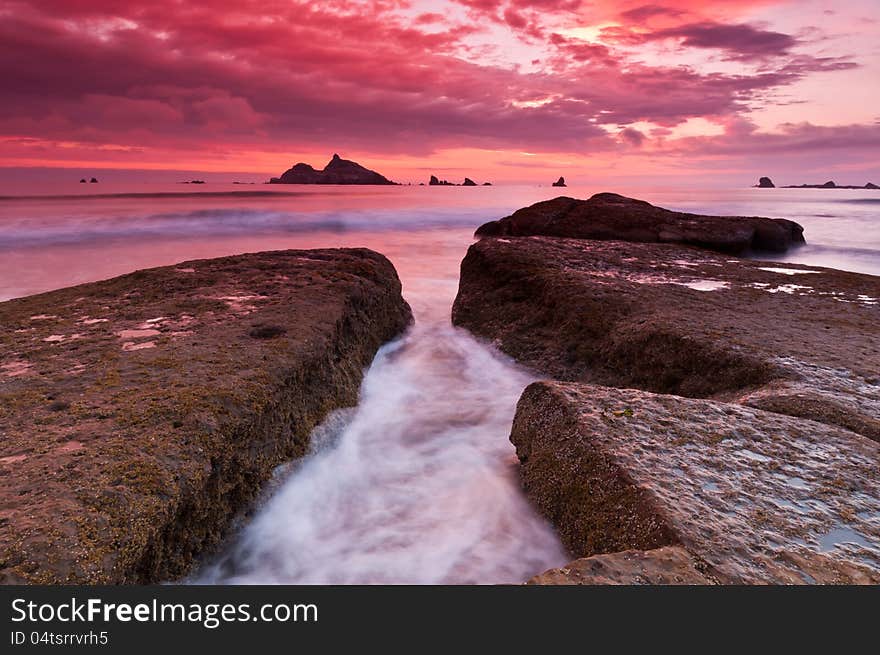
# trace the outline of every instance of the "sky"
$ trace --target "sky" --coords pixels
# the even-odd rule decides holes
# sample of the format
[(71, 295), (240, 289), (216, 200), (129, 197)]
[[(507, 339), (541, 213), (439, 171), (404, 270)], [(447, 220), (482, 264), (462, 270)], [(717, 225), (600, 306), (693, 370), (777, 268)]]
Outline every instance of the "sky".
[(447, 0), (219, 0), (205, 4), (175, 0), (0, 0), (0, 167), (38, 171), (125, 169), (146, 179), (173, 171), (199, 171), (214, 177), (265, 179), (302, 160), (321, 168), (335, 151), (403, 183), (425, 181), (431, 173), (457, 180), (464, 175), (497, 183), (548, 183), (561, 175), (574, 182), (606, 179), (748, 184), (767, 174), (779, 183), (880, 181), (880, 6), (876, 0), (821, 2), (810, 0)]

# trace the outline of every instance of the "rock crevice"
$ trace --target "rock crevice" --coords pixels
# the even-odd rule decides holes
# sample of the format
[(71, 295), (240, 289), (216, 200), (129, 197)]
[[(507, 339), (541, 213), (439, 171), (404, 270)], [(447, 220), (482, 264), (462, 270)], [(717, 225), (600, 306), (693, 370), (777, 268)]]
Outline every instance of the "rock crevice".
[[(4, 436), (0, 491), (9, 499), (0, 528), (0, 580), (9, 583), (150, 583), (185, 575), (195, 558), (218, 544), (232, 518), (252, 502), (276, 465), (305, 453), (310, 432), (332, 409), (355, 404), (363, 371), (381, 345), (400, 334), (412, 319), (393, 266), (384, 257), (365, 249), (269, 252), (193, 262), (139, 272), (109, 280), (0, 303), (0, 322), (12, 328), (5, 338), (5, 352), (27, 365), (16, 375), (0, 375), (0, 431)], [(124, 348), (122, 333), (137, 347)]]
[(802, 241), (800, 226), (787, 220), (686, 216), (612, 194), (600, 194), (585, 202), (564, 197), (538, 204), (481, 227), (464, 260), (452, 320), (553, 381), (534, 383), (521, 396), (511, 433), (527, 495), (558, 530), (564, 544), (578, 560), (534, 578), (534, 583), (676, 583), (876, 583), (880, 578), (878, 468), (880, 433), (880, 278), (816, 267), (732, 258), (728, 253), (760, 249), (781, 250)]

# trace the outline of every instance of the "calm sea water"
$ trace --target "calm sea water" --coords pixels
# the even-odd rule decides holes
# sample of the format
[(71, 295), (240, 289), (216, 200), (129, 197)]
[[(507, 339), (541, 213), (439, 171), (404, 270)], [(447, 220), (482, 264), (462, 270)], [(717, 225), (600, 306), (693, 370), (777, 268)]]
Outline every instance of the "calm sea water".
[(115, 187), (77, 184), (37, 194), (25, 189), (0, 189), (0, 300), (109, 277), (137, 269), (195, 259), (272, 249), (365, 246), (386, 254), (396, 266), (417, 322), (406, 336), (382, 349), (364, 379), (359, 407), (332, 415), (314, 436), (313, 454), (279, 474), (274, 490), (253, 518), (195, 578), (202, 582), (265, 583), (516, 583), (568, 559), (551, 528), (533, 511), (520, 492), (513, 449), (507, 440), (517, 397), (531, 378), (509, 360), (449, 324), (449, 312), (457, 287), (459, 266), (477, 225), (560, 193), (580, 198), (608, 189), (673, 209), (707, 213), (791, 218), (804, 225), (808, 245), (778, 259), (880, 275), (880, 192), (839, 190), (705, 190), (518, 187), (437, 188), (423, 187), (281, 187), (228, 185)]
[[(369, 246), (389, 256), (397, 264), (406, 285), (418, 284), (425, 278), (455, 280), (459, 260), (470, 242), (473, 229), (485, 221), (507, 215), (517, 208), (561, 194), (585, 198), (606, 188), (572, 187), (562, 190), (549, 187), (294, 187), (259, 185), (145, 185), (121, 187), (73, 184), (45, 190), (0, 188), (0, 300), (112, 276), (137, 269), (192, 259), (268, 249), (349, 246)], [(730, 215), (758, 215), (793, 219), (804, 225), (808, 245), (780, 259), (880, 275), (880, 192), (845, 190), (745, 189), (730, 190), (612, 189), (672, 209)]]

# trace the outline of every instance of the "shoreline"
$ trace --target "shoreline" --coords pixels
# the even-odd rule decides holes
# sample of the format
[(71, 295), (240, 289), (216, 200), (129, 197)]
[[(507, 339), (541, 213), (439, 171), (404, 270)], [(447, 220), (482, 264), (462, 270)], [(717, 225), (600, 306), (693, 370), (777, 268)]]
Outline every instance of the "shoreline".
[(310, 430), (333, 408), (354, 405), (362, 372), (382, 344), (400, 334), (411, 321), (411, 311), (400, 295), (400, 283), (390, 261), (375, 253), (362, 249), (269, 252), (189, 262), (0, 303), (5, 332), (0, 392), (5, 402), (0, 417), (4, 440), (2, 494), (11, 501), (0, 529), (1, 580), (5, 583), (154, 583), (186, 573), (195, 555), (215, 546), (238, 510), (249, 503), (276, 465), (304, 454)]
[[(708, 315), (722, 316), (724, 305), (714, 300), (720, 298), (719, 294), (747, 294), (747, 305), (758, 317), (761, 303), (773, 301), (773, 306), (798, 307), (799, 311), (808, 312), (807, 306), (800, 307), (804, 303), (813, 303), (809, 307), (813, 313), (811, 320), (818, 316), (824, 316), (817, 309), (829, 303), (836, 309), (837, 320), (844, 320), (848, 316), (860, 316), (859, 312), (866, 310), (875, 311), (878, 293), (872, 295), (862, 288), (865, 279), (870, 278), (869, 283), (875, 285), (880, 293), (880, 278), (863, 275), (846, 273), (832, 269), (803, 265), (787, 262), (775, 264), (762, 259), (731, 259), (732, 255), (722, 254), (715, 254), (708, 250), (695, 248), (691, 245), (677, 245), (673, 243), (651, 244), (639, 243), (627, 245), (626, 241), (595, 241), (588, 239), (574, 240), (559, 236), (552, 237), (521, 235), (514, 236), (509, 234), (495, 238), (489, 236), (471, 247), (471, 251), (481, 248), (499, 248), (507, 254), (499, 255), (497, 262), (498, 266), (505, 266), (506, 258), (516, 255), (510, 261), (517, 261), (516, 257), (538, 257), (523, 270), (529, 270), (536, 274), (543, 268), (552, 267), (556, 257), (554, 248), (569, 248), (571, 258), (567, 265), (572, 272), (578, 270), (586, 262), (583, 246), (588, 245), (598, 266), (613, 273), (592, 278), (593, 282), (573, 293), (566, 291), (558, 298), (559, 306), (563, 307), (574, 299), (582, 299), (603, 286), (616, 285), (632, 296), (634, 302), (632, 306), (644, 310), (653, 302), (651, 294), (659, 294), (658, 298), (668, 297), (675, 300), (661, 300), (661, 305), (684, 306), (693, 301), (683, 299), (699, 300), (693, 307), (709, 307)], [(846, 386), (839, 387), (826, 387), (833, 378), (824, 375), (840, 367), (842, 362), (859, 359), (853, 346), (842, 342), (835, 345), (840, 351), (840, 359), (822, 363), (821, 375), (815, 379), (818, 386), (810, 387), (811, 382), (805, 386), (786, 387), (790, 380), (779, 372), (787, 367), (792, 368), (793, 364), (782, 361), (768, 364), (762, 353), (759, 358), (755, 353), (745, 352), (740, 366), (724, 352), (724, 345), (719, 349), (712, 350), (706, 358), (699, 359), (700, 344), (695, 348), (694, 335), (685, 333), (694, 330), (693, 315), (689, 320), (691, 324), (682, 337), (688, 345), (686, 351), (681, 351), (654, 343), (650, 348), (669, 351), (671, 358), (659, 364), (659, 368), (648, 370), (642, 378), (635, 377), (622, 383), (620, 378), (597, 379), (593, 377), (598, 369), (594, 369), (586, 381), (593, 384), (599, 382), (610, 386), (602, 388), (608, 390), (622, 384), (629, 386), (645, 386), (645, 380), (655, 377), (660, 380), (666, 375), (665, 371), (681, 368), (682, 363), (674, 358), (683, 357), (682, 352), (686, 352), (688, 358), (696, 358), (697, 364), (691, 367), (695, 371), (703, 367), (709, 372), (719, 370), (728, 372), (742, 369), (744, 375), (764, 371), (768, 375), (754, 380), (747, 375), (741, 379), (737, 378), (734, 385), (707, 388), (703, 382), (677, 382), (678, 387), (672, 386), (647, 390), (660, 394), (660, 402), (664, 402), (665, 394), (673, 393), (693, 396), (698, 398), (708, 396), (712, 402), (721, 403), (721, 407), (731, 403), (738, 407), (750, 406), (763, 417), (768, 410), (775, 415), (794, 414), (798, 419), (807, 421), (816, 420), (826, 426), (822, 429), (841, 430), (848, 434), (861, 431), (862, 434), (877, 440), (872, 422), (877, 418), (870, 415), (870, 408), (876, 406), (876, 399), (869, 395), (854, 406), (849, 406), (847, 398), (861, 397), (851, 388)], [(501, 349), (524, 363), (534, 365), (535, 362), (545, 362), (536, 367), (537, 371), (543, 369), (547, 373), (547, 362), (559, 362), (560, 366), (549, 370), (550, 376), (566, 380), (577, 377), (579, 373), (567, 373), (565, 366), (571, 367), (571, 362), (575, 361), (575, 368), (569, 370), (578, 370), (578, 359), (584, 357), (585, 348), (593, 346), (587, 343), (579, 350), (575, 348), (571, 349), (568, 354), (561, 358), (554, 353), (531, 360), (534, 356), (535, 342), (523, 348), (509, 348), (504, 339), (492, 334), (493, 326), (486, 332), (486, 325), (491, 326), (495, 320), (507, 311), (503, 291), (501, 299), (489, 300), (490, 296), (485, 297), (489, 318), (480, 318), (466, 326), (479, 335), (499, 342)], [(156, 309), (156, 317), (143, 315), (141, 323), (125, 326), (126, 338), (117, 344), (122, 350), (126, 357), (146, 357), (152, 355), (158, 347), (166, 347), (162, 344), (154, 343), (155, 338), (166, 338), (159, 335), (145, 334), (158, 329), (160, 333), (167, 329), (173, 332), (184, 332), (188, 330), (187, 326), (175, 326), (170, 321), (167, 326), (159, 320), (155, 326), (146, 322), (167, 313)], [(667, 553), (665, 550), (659, 563), (661, 573), (657, 573), (657, 581), (669, 580), (665, 575), (682, 576), (682, 580), (697, 580), (688, 571), (688, 566), (682, 556), (687, 557), (679, 551)], [(60, 352), (70, 346), (83, 347), (81, 340), (82, 331), (76, 331), (68, 334), (63, 330), (57, 330), (44, 336), (46, 340), (58, 335), (66, 338), (56, 341), (45, 340), (45, 347)], [(791, 400), (799, 394), (812, 393), (816, 389), (827, 396), (830, 392), (832, 399), (844, 401), (843, 409), (831, 411), (825, 399), (819, 398), (820, 404), (812, 401), (801, 406)], [(530, 295), (529, 285), (519, 282), (514, 285), (517, 289), (518, 317), (533, 311), (541, 304), (535, 305), (535, 297)], [(564, 316), (558, 321), (549, 323), (538, 328), (537, 335), (542, 329), (543, 339), (548, 339), (552, 334), (560, 346), (565, 346), (565, 339), (559, 336), (566, 320)], [(17, 358), (15, 362), (7, 362), (4, 358), (4, 379), (21, 380), (23, 375), (28, 376), (28, 367), (23, 365)], [(605, 570), (614, 569), (616, 573), (631, 581), (636, 580), (625, 576), (634, 574), (632, 570), (627, 570), (616, 560), (602, 560)], [(168, 268), (175, 269), (173, 286), (189, 276), (191, 267), (194, 271), (198, 266), (178, 264)], [(629, 554), (622, 558), (624, 562), (638, 562), (637, 566), (651, 571), (653, 554), (645, 557)], [(634, 425), (644, 419), (637, 410), (635, 417), (612, 415), (612, 420), (620, 424), (620, 429), (628, 430), (627, 423)], [(462, 267), (463, 277), (458, 281), (461, 289), (473, 282), (472, 267), (468, 268), (469, 253)], [(61, 446), (71, 449), (69, 454), (80, 457), (84, 441), (77, 439), (68, 439)], [(860, 573), (853, 569), (835, 567), (836, 575), (844, 576), (840, 580), (848, 579), (858, 582)], [(623, 359), (619, 359), (615, 365), (622, 370), (633, 367), (633, 354), (621, 351)], [(613, 327), (606, 331), (612, 339), (622, 339), (626, 336), (628, 328)], [(33, 296), (0, 303), (0, 311), (8, 308), (10, 303), (32, 304), (35, 300)], [(506, 273), (495, 275), (495, 283), (501, 284), (491, 294), (499, 294), (504, 284), (510, 283)], [(596, 313), (611, 316), (618, 311), (613, 305), (607, 305), (604, 309), (598, 304), (595, 309)], [(754, 332), (759, 335), (760, 331), (755, 329), (755, 324), (744, 323), (736, 329), (743, 333)], [(793, 357), (783, 347), (775, 352), (776, 359), (784, 359)], [(41, 294), (48, 297), (54, 294), (60, 297), (72, 293), (71, 289), (62, 289), (58, 291)], [(240, 299), (234, 303), (244, 303), (243, 307), (253, 301), (244, 299), (247, 294), (236, 293), (229, 295)], [(724, 565), (715, 563), (710, 582), (722, 580), (723, 576), (719, 576), (717, 567)], [(632, 258), (653, 262), (644, 270), (632, 262)], [(29, 316), (50, 316), (61, 315), (56, 312), (42, 310)], [(558, 572), (540, 579), (548, 581), (562, 582)], [(544, 294), (557, 283), (548, 277), (545, 281)], [(104, 327), (102, 323), (95, 323), (94, 326), (84, 324), (76, 328), (100, 329)], [(852, 286), (854, 297), (842, 296), (838, 300), (833, 292), (848, 293)], [(809, 349), (806, 345), (796, 352), (794, 356), (803, 358)], [(725, 338), (737, 341), (729, 336), (723, 337), (717, 334), (711, 338), (721, 345)], [(810, 370), (795, 367), (803, 377), (809, 381)], [(813, 291), (805, 295), (803, 300), (798, 300), (804, 292), (800, 288), (810, 285)], [(866, 328), (853, 327), (853, 343), (858, 343), (858, 331)], [(761, 385), (771, 387), (773, 392), (769, 395), (761, 393)], [(639, 403), (647, 404), (655, 402), (654, 398), (646, 395)], [(708, 280), (720, 283), (710, 289), (701, 283)], [(572, 556), (583, 556), (587, 551), (573, 549)], [(112, 285), (115, 280), (108, 280), (102, 283), (83, 286)], [(277, 335), (267, 333), (267, 343), (272, 343)], [(561, 533), (568, 529), (563, 525), (554, 521)], [(568, 312), (568, 316), (577, 316), (580, 309)], [(804, 340), (800, 337), (789, 339), (794, 343)], [(309, 259), (311, 251), (303, 251), (303, 256)], [(738, 348), (743, 349), (743, 343), (749, 347), (747, 342), (738, 343)], [(672, 570), (665, 568), (671, 563), (676, 563)], [(748, 392), (749, 398), (745, 398), (739, 391)], [(528, 255), (528, 250), (536, 247), (533, 255)], [(588, 581), (589, 575), (585, 578), (581, 572), (581, 581)], [(827, 278), (826, 287), (818, 283)], [(510, 326), (516, 324), (516, 320), (507, 321)], [(548, 405), (545, 411), (553, 411), (552, 405)], [(679, 536), (675, 539), (687, 541), (686, 537)], [(522, 354), (532, 350), (532, 354), (526, 357)], [(565, 357), (569, 359), (569, 364), (563, 366)], [(453, 311), (454, 318), (457, 311), (461, 315), (461, 308)], [(516, 419), (523, 425), (524, 417)], [(552, 479), (555, 474), (544, 472)], [(859, 534), (863, 534), (866, 529), (862, 526)], [(709, 570), (697, 567), (697, 572)], [(194, 262), (196, 265), (213, 262)], [(790, 427), (792, 434), (796, 432), (795, 427)], [(764, 341), (774, 341), (768, 337), (764, 337)], [(607, 348), (601, 345), (598, 350), (602, 351)], [(865, 377), (865, 384), (873, 384)], [(90, 314), (86, 321), (95, 319)], [(551, 253), (546, 255), (537, 256), (542, 252)], [(19, 453), (13, 453), (10, 457), (17, 457)], [(706, 437), (711, 444), (711, 434)], [(773, 457), (783, 457), (778, 452)], [(513, 430), (521, 432), (525, 427)], [(632, 405), (634, 401), (630, 400), (625, 402)], [(133, 279), (137, 279), (139, 274), (134, 274)], [(852, 511), (863, 512), (864, 508)], [(815, 571), (808, 567), (804, 571)], [(460, 244), (463, 250), (467, 244)], [(69, 445), (75, 442), (81, 446)], [(8, 463), (18, 465), (19, 461)], [(643, 574), (636, 572), (636, 578)], [(68, 452), (61, 450), (58, 455)], [(854, 366), (850, 361), (846, 366)], [(843, 384), (839, 380), (833, 384)], [(829, 424), (838, 426), (827, 428)], [(789, 499), (790, 503), (799, 501)], [(641, 545), (633, 542), (631, 546)], [(688, 311), (697, 312), (697, 308)], [(34, 319), (38, 323), (43, 319)], [(797, 423), (788, 423), (789, 427)], [(682, 388), (681, 384), (690, 385)], [(642, 552), (647, 552), (642, 545)], [(693, 549), (686, 551), (693, 554)], [(587, 368), (594, 366), (591, 362)], [(852, 308), (845, 303), (853, 304)], [(815, 298), (807, 298), (814, 294)], [(741, 302), (737, 299), (734, 304)], [(68, 339), (72, 335), (77, 337)], [(863, 326), (869, 324), (862, 322)], [(530, 493), (534, 501), (534, 495)]]

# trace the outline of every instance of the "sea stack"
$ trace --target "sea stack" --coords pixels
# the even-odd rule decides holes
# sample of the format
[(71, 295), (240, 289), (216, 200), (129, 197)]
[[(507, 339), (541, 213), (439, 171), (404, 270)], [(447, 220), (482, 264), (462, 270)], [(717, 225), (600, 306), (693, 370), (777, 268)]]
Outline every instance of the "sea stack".
[(551, 185), (554, 187), (567, 187), (564, 177), (560, 176), (558, 180)]
[(775, 185), (772, 180), (768, 177), (760, 177), (757, 187), (760, 188), (775, 188)]
[(835, 182), (830, 180), (822, 184), (810, 184), (788, 185), (783, 188), (812, 189), (838, 189), (845, 190), (879, 189), (880, 187), (869, 182), (863, 186), (858, 185), (839, 185)]
[(338, 154), (334, 154), (330, 162), (320, 171), (316, 170), (310, 164), (299, 162), (283, 173), (280, 178), (273, 178), (269, 179), (269, 184), (321, 184), (344, 185), (393, 185), (394, 183), (375, 171), (368, 169), (353, 161), (342, 159)]
[(465, 177), (462, 186), (477, 186), (477, 185), (474, 181), (467, 177)]
[(98, 183), (98, 182), (97, 178), (93, 177), (90, 179), (90, 183)]
[(85, 178), (81, 178), (79, 182), (81, 183), (85, 183), (88, 181)]

